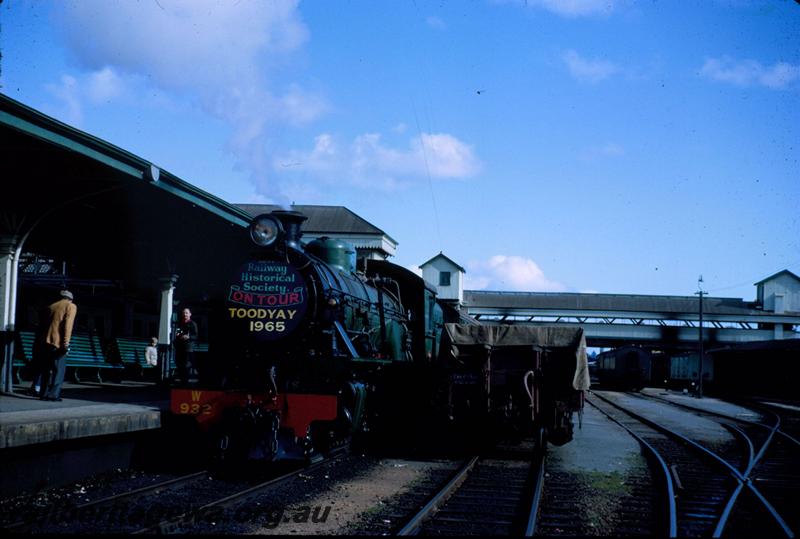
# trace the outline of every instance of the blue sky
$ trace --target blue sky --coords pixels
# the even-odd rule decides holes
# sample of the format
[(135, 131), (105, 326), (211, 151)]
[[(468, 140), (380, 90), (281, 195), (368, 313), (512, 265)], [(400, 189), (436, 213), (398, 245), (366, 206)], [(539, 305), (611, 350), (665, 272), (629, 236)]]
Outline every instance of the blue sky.
[(800, 4), (790, 0), (625, 1), (621, 0), (257, 1), (148, 0), (6, 1), (0, 4), (1, 90), (9, 96), (141, 156), (227, 201), (344, 205), (386, 231), (400, 243), (395, 262), (411, 268), (442, 251), (467, 269), (467, 288), (514, 290), (690, 295), (700, 273), (710, 294), (754, 299), (756, 281), (784, 268), (800, 275)]

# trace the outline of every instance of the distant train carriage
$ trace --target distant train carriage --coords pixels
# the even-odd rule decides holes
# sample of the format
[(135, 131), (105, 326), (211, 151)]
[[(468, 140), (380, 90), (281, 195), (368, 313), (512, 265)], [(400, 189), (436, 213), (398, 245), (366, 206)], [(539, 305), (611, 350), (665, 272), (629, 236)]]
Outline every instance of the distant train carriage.
[(783, 399), (797, 400), (797, 381), (800, 377), (800, 339), (782, 339), (736, 344), (708, 350), (708, 355), (713, 358), (714, 368), (714, 384), (719, 395), (734, 396), (741, 396), (745, 395)]
[[(669, 361), (669, 387), (675, 389), (694, 389), (699, 380), (700, 372), (698, 359), (699, 355), (696, 351), (672, 356)], [(713, 383), (714, 379), (713, 359), (708, 355), (705, 355), (702, 366), (703, 382), (704, 386), (708, 383)]]
[(650, 351), (636, 346), (624, 346), (596, 355), (593, 376), (597, 386), (602, 388), (639, 391), (651, 382), (652, 358)]

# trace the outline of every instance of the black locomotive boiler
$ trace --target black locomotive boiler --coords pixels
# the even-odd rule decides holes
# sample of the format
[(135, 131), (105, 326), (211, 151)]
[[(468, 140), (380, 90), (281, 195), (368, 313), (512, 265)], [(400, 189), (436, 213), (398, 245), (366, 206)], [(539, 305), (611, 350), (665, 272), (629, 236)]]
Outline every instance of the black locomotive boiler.
[[(511, 361), (495, 361), (490, 380), (479, 375), (487, 368), (486, 361), (465, 361), (453, 354), (466, 343), (452, 341), (453, 328), (476, 324), (452, 307), (437, 300), (435, 289), (409, 270), (386, 261), (367, 260), (357, 269), (354, 247), (346, 242), (323, 237), (302, 245), (301, 226), (306, 217), (294, 211), (277, 211), (254, 218), (249, 231), (256, 248), (238, 264), (217, 303), (210, 333), (210, 355), (199, 386), (172, 389), (171, 412), (192, 420), (210, 442), (213, 453), (222, 460), (235, 462), (305, 458), (347, 442), (354, 433), (431, 432), (437, 425), (471, 423), (470, 417), (512, 424), (532, 432), (550, 430), (554, 441), (565, 441), (570, 437), (561, 435), (585, 388), (577, 373), (587, 370), (582, 335), (551, 342), (545, 336), (536, 343), (514, 342), (523, 353)], [(565, 349), (572, 349), (566, 361), (558, 360)], [(444, 334), (451, 334), (446, 346), (441, 346)], [(472, 429), (487, 422), (472, 422)]]

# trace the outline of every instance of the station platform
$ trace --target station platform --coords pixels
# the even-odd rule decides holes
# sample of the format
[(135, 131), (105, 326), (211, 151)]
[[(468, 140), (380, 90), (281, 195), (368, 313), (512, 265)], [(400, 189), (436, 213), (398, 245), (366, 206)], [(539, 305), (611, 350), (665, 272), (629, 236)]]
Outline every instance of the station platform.
[(162, 424), (162, 411), (169, 409), (169, 388), (149, 382), (126, 382), (112, 384), (96, 383), (65, 383), (62, 390), (62, 402), (43, 401), (28, 394), (29, 385), (15, 386), (15, 394), (0, 394), (0, 450), (11, 448), (83, 438), (134, 432), (160, 428)]
[(690, 394), (678, 391), (659, 388), (645, 388), (640, 392), (644, 395), (659, 398), (683, 405), (707, 410), (716, 413), (753, 421), (758, 419), (759, 414), (754, 411), (730, 402), (712, 397), (705, 396), (699, 398)]

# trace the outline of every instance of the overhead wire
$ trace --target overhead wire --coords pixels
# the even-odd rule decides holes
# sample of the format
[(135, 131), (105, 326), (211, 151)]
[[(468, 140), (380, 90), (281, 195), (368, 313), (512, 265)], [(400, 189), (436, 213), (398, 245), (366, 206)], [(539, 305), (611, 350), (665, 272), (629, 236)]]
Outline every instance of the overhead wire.
[[(731, 289), (750, 284), (757, 281), (760, 277), (755, 277), (745, 281), (734, 284), (728, 285), (707, 290), (707, 292), (717, 292)], [(777, 270), (769, 273), (773, 275), (800, 263), (800, 259), (797, 260), (783, 266), (783, 268)]]
[[(432, 204), (436, 229), (439, 251), (443, 252), (443, 245), (438, 208), (434, 191), (427, 150), (426, 141), (420, 126), (419, 117), (413, 95), (410, 97), (416, 125), (422, 151), (425, 168)], [(424, 110), (428, 125), (428, 133), (433, 134), (432, 124), (428, 113), (430, 108), (430, 96), (427, 85), (423, 85), (423, 89), (425, 93), (427, 105)], [(422, 63), (422, 67), (425, 72), (422, 77), (423, 83), (430, 79), (426, 63), (426, 55), (421, 55), (423, 59)], [(413, 1), (414, 8), (421, 20), (422, 16), (419, 10), (417, 3)], [(413, 41), (415, 47), (417, 40), (413, 40)]]
[(411, 101), (418, 133), (419, 135), (428, 184), (432, 202), (434, 214), (434, 218), (437, 234), (437, 239), (440, 253), (443, 249), (442, 245), (443, 245), (439, 220), (438, 209), (435, 196), (427, 153), (425, 139), (421, 131), (417, 112), (413, 97), (412, 95)]

